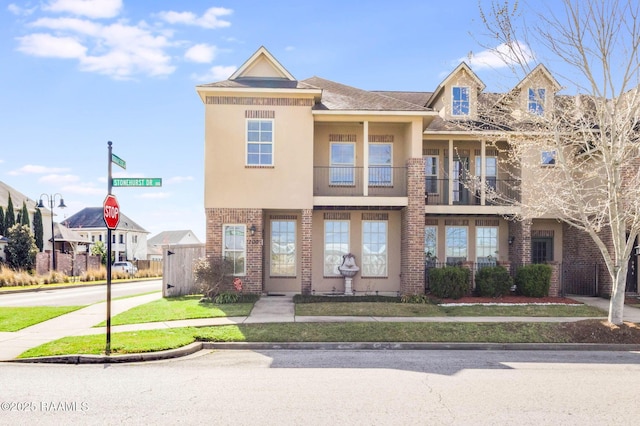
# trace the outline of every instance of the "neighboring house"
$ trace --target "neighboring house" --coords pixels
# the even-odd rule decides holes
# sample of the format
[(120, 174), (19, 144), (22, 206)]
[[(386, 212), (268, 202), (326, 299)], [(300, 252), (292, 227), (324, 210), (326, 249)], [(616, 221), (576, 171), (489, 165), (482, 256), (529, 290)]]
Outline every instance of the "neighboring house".
[(91, 244), (91, 240), (85, 235), (70, 229), (65, 226), (55, 222), (54, 227), (56, 249), (63, 253), (69, 253), (73, 254), (89, 252), (89, 248)]
[[(0, 182), (0, 203), (5, 213), (8, 205), (8, 196), (10, 193), (16, 219), (18, 214), (22, 210), (23, 201), (25, 202), (29, 213), (29, 220), (33, 231), (33, 219), (38, 201), (30, 198), (12, 187), (1, 181)], [(51, 238), (51, 211), (45, 208), (41, 208), (43, 227), (43, 239), (44, 245), (43, 250), (50, 252), (52, 247)], [(56, 249), (60, 249), (59, 248), (56, 240)], [(4, 250), (0, 256), (4, 257)]]
[[(196, 86), (205, 108), (205, 170), (206, 256), (224, 256), (234, 260), (235, 274), (241, 277), (247, 290), (255, 292), (291, 292), (300, 293), (344, 291), (345, 284), (338, 270), (344, 255), (352, 252), (360, 269), (352, 284), (357, 295), (370, 292), (412, 294), (425, 292), (425, 259), (468, 266), (500, 263), (506, 265), (547, 262), (554, 265), (555, 291), (561, 274), (557, 265), (595, 261), (589, 238), (553, 218), (514, 221), (518, 208), (493, 197), (495, 193), (511, 191), (511, 198), (532, 196), (512, 180), (535, 179), (534, 172), (501, 168), (501, 154), (510, 147), (503, 141), (494, 142), (482, 134), (503, 128), (458, 127), (459, 120), (475, 121), (480, 103), (499, 104), (504, 98), (518, 106), (509, 120), (517, 121), (549, 112), (560, 86), (543, 65), (539, 65), (508, 94), (482, 93), (485, 85), (465, 63), (460, 64), (433, 92), (398, 92), (366, 91), (317, 77), (300, 81), (296, 79), (262, 46), (228, 80)], [(537, 168), (554, 164), (553, 152), (539, 154)], [(476, 189), (469, 183), (471, 175), (481, 183)]]
[[(130, 261), (142, 259), (147, 259), (147, 231), (127, 216), (120, 211), (120, 220), (117, 228), (111, 232), (112, 238), (112, 253), (115, 261)], [(102, 207), (88, 207), (78, 212), (65, 220), (64, 225), (68, 228), (76, 232), (81, 236), (88, 239), (92, 243), (100, 241), (107, 245), (107, 228), (104, 222), (104, 213)]]
[(201, 244), (201, 242), (191, 230), (179, 230), (175, 231), (163, 231), (147, 240), (148, 249), (147, 250), (147, 260), (162, 260), (163, 256), (162, 247), (164, 245), (178, 245)]
[(1, 235), (0, 236), (0, 259), (5, 260), (5, 254), (4, 250), (8, 242), (8, 239), (5, 237)]

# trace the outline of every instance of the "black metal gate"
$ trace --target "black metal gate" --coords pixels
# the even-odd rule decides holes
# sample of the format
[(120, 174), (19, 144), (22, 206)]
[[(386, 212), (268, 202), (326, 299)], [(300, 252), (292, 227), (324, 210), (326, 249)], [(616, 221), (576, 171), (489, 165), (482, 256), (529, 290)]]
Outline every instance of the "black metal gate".
[(598, 283), (599, 265), (595, 263), (566, 262), (561, 267), (562, 273), (561, 294), (566, 295), (597, 296), (598, 290)]

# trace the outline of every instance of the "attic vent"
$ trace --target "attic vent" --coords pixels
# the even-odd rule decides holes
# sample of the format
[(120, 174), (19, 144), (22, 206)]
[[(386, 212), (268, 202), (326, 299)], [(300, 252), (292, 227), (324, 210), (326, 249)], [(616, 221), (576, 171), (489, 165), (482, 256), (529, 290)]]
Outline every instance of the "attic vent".
[(446, 219), (445, 221), (445, 225), (448, 226), (468, 226), (469, 222), (469, 220), (465, 219)]
[(394, 135), (369, 135), (369, 141), (370, 143), (374, 143), (379, 142), (377, 143), (384, 142), (390, 143), (394, 142)]
[(388, 220), (388, 213), (362, 213), (362, 220)]
[(245, 118), (254, 119), (274, 119), (275, 117), (275, 111), (255, 110), (246, 110), (245, 113)]
[(497, 219), (478, 219), (476, 220), (475, 221), (475, 225), (478, 226), (499, 226), (499, 220)]
[(350, 220), (350, 213), (346, 212), (325, 212), (324, 215), (324, 220)]
[(356, 135), (354, 134), (330, 134), (329, 137), (329, 141), (332, 142), (356, 142)]

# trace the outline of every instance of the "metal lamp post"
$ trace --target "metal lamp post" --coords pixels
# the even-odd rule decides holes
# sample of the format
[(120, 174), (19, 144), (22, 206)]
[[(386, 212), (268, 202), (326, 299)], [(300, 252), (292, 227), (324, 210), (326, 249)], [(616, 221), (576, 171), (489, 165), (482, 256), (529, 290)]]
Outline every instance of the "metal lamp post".
[(57, 208), (66, 208), (63, 198), (61, 194), (57, 193), (50, 195), (44, 193), (41, 194), (39, 202), (37, 206), (39, 208), (44, 208), (43, 197), (47, 198), (49, 206), (51, 213), (51, 222), (52, 244), (52, 261), (53, 271), (57, 270), (55, 248), (55, 244), (54, 221), (54, 206), (56, 197), (59, 197), (60, 202)]

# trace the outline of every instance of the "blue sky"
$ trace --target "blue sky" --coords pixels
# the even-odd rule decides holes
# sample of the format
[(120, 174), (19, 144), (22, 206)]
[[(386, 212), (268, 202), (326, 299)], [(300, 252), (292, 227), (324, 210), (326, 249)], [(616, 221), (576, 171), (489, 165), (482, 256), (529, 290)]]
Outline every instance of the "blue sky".
[(470, 33), (480, 37), (483, 32), (476, 0), (440, 2), (411, 0), (353, 2), (327, 0), (320, 2), (291, 1), (105, 0), (55, 0), (11, 1), (0, 2), (0, 179), (35, 200), (42, 194), (62, 193), (68, 209), (56, 210), (58, 222), (84, 208), (100, 206), (107, 193), (107, 141), (113, 141), (113, 152), (127, 162), (126, 171), (114, 166), (114, 177), (163, 177), (163, 188), (113, 188), (123, 212), (154, 235), (163, 230), (192, 229), (203, 242), (206, 236), (203, 200), (203, 159), (204, 108), (195, 91), (195, 85), (225, 79), (263, 44), (298, 80), (316, 76), (368, 90), (432, 91), (462, 60), (467, 60), (487, 85), (487, 90), (501, 90), (498, 81), (504, 82), (499, 62), (485, 51)]

